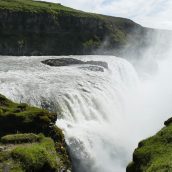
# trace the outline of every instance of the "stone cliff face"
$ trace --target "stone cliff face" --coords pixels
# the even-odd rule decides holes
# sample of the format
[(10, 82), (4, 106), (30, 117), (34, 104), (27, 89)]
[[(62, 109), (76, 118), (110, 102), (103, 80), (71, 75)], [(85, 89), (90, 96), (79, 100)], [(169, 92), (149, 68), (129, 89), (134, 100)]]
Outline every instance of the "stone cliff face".
[(130, 20), (121, 18), (118, 18), (83, 12), (64, 7), (58, 4), (57, 5), (49, 3), (34, 2), (30, 0), (16, 0), (12, 1), (2, 0), (2, 3), (0, 5), (0, 55), (57, 55), (80, 54), (88, 54), (95, 50), (100, 48), (105, 49), (118, 49), (126, 45), (128, 38), (132, 36), (137, 44), (141, 37), (144, 38), (148, 30), (144, 28)]

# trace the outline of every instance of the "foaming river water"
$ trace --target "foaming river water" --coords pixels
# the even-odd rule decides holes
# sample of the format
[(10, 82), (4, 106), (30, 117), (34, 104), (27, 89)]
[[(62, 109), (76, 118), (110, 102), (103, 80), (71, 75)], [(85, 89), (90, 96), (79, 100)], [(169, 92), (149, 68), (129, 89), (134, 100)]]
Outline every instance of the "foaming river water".
[(123, 59), (118, 58), (114, 56), (69, 56), (73, 58), (85, 61), (90, 60), (107, 62), (108, 68), (103, 71), (94, 71), (90, 70), (89, 65), (77, 65), (58, 67), (51, 67), (40, 62), (43, 60), (53, 58), (63, 58), (62, 56), (58, 57), (10, 57), (2, 56), (0, 59), (0, 93), (17, 102), (25, 102), (40, 107), (46, 108), (51, 111), (55, 111), (59, 114), (57, 124), (63, 131), (72, 156), (73, 163), (75, 171), (80, 172), (121, 172), (125, 171), (127, 165), (132, 158), (132, 153), (137, 144), (140, 140), (152, 134), (162, 126), (163, 121), (169, 116), (172, 109), (169, 102), (172, 100), (171, 90), (172, 82), (167, 86), (166, 91), (163, 91), (164, 87), (163, 83), (170, 81), (163, 79), (163, 74), (169, 72), (165, 62), (162, 66), (162, 70), (155, 76), (145, 81), (139, 78), (134, 68), (130, 63)]

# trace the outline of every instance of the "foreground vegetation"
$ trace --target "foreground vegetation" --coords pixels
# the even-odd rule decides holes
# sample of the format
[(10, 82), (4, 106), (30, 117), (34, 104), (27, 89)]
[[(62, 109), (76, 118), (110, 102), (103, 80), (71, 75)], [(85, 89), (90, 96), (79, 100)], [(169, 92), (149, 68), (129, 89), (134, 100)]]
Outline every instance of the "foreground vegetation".
[(168, 172), (172, 171), (172, 119), (170, 119), (165, 122), (166, 127), (165, 127), (161, 130), (154, 136), (140, 142), (137, 149), (134, 151), (133, 158), (133, 162), (129, 164), (127, 168), (127, 172)]
[(28, 172), (33, 171), (50, 172), (54, 172), (62, 170), (66, 171), (71, 169), (71, 167), (65, 144), (64, 137), (61, 130), (55, 126), (55, 122), (57, 118), (57, 114), (53, 113), (49, 113), (48, 111), (33, 107), (29, 106), (26, 104), (18, 104), (11, 101), (4, 96), (0, 95), (0, 171), (20, 172), (24, 171)]

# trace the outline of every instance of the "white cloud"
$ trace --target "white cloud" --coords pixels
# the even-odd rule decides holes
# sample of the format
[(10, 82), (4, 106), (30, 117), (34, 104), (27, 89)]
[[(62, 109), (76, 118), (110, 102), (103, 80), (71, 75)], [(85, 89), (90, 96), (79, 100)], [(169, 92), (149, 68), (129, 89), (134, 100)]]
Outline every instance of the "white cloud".
[(108, 15), (117, 16), (128, 18), (129, 18), (145, 26), (150, 27), (160, 28), (167, 29), (172, 29), (172, 19), (171, 21), (172, 15), (172, 0), (151, 0), (147, 1), (143, 0), (71, 0), (46, 0), (49, 1), (55, 2), (78, 9), (86, 11), (99, 13)]

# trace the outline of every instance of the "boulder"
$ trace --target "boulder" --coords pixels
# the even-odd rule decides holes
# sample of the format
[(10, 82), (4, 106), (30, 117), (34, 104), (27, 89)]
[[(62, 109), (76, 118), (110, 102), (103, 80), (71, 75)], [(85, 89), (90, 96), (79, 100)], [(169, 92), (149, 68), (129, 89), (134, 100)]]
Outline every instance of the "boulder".
[(99, 61), (86, 61), (86, 62), (84, 61), (72, 58), (61, 58), (57, 59), (48, 59), (40, 62), (42, 62), (42, 63), (50, 66), (54, 66), (58, 67), (63, 66), (80, 65), (92, 65), (88, 67), (89, 66), (80, 67), (82, 68), (86, 68), (93, 71), (104, 71), (103, 68), (108, 69), (108, 65), (107, 62)]

